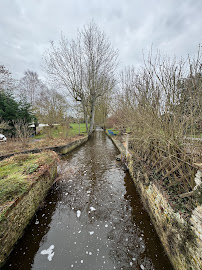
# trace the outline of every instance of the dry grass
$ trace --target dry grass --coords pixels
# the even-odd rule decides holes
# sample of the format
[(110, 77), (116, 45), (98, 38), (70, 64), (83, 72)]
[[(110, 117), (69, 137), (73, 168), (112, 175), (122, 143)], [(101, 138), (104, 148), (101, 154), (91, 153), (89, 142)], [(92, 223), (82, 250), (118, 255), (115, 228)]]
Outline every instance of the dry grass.
[(80, 138), (80, 136), (73, 136), (75, 137), (61, 138), (49, 139), (47, 138), (34, 141), (31, 138), (29, 141), (26, 145), (23, 145), (20, 141), (12, 139), (7, 139), (9, 140), (5, 143), (1, 143), (0, 146), (0, 155), (4, 155), (12, 153), (16, 153), (21, 152), (26, 150), (37, 149), (48, 147), (51, 147), (63, 145), (67, 144)]

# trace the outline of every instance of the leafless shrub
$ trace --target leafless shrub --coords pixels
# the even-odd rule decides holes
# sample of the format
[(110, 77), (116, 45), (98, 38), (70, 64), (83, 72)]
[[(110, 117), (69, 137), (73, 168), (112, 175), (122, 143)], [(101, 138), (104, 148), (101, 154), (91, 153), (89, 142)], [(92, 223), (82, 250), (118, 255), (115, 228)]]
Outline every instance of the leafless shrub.
[(199, 50), (197, 58), (177, 61), (176, 59), (162, 58), (158, 52), (155, 57), (151, 53), (148, 57), (143, 68), (137, 71), (132, 67), (127, 68), (120, 74), (120, 86), (121, 90), (117, 96), (117, 109), (113, 116), (117, 119), (113, 120), (118, 129), (122, 130), (123, 128), (130, 132), (130, 145), (135, 154), (146, 157), (149, 152), (155, 152), (157, 147), (161, 156), (158, 155), (160, 165), (164, 159), (171, 158), (182, 160), (182, 168), (186, 168), (183, 162), (190, 160), (190, 155), (197, 151), (194, 143), (192, 144), (191, 153), (187, 154), (187, 144), (184, 139), (188, 136), (192, 137), (201, 132), (202, 102), (202, 73), (201, 54)]
[(20, 141), (23, 146), (27, 146), (27, 145), (29, 141), (29, 139), (33, 132), (29, 127), (29, 124), (24, 120), (16, 120), (18, 121), (14, 121), (13, 124), (16, 131), (16, 136), (19, 141)]
[(10, 128), (8, 123), (0, 118), (0, 132), (4, 132), (3, 131)]

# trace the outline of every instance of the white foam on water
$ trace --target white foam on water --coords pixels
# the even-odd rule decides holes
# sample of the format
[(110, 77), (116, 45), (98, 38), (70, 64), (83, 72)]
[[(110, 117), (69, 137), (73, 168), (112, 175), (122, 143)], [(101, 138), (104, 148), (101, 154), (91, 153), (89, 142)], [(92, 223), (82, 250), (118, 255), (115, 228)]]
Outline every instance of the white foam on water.
[(44, 250), (41, 251), (41, 254), (44, 255), (48, 255), (48, 260), (51, 261), (52, 261), (52, 259), (54, 255), (54, 254), (53, 250), (55, 246), (53, 245), (51, 245), (48, 249)]
[(77, 218), (79, 218), (81, 214), (81, 211), (79, 210), (77, 210)]

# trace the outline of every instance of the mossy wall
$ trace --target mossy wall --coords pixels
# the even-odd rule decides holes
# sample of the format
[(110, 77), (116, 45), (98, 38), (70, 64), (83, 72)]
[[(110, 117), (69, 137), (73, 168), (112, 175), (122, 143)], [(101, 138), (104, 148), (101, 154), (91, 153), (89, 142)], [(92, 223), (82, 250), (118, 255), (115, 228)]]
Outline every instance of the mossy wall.
[(135, 169), (135, 162), (129, 152), (126, 158), (126, 148), (118, 140), (111, 138), (114, 143), (122, 154), (122, 158), (127, 164), (131, 176), (141, 196), (143, 203), (149, 214), (166, 252), (175, 270), (198, 270), (202, 269), (202, 234), (201, 219), (202, 209), (200, 205), (192, 212), (192, 216), (189, 222), (183, 219), (180, 214), (175, 212), (169, 204), (164, 193), (153, 183), (149, 183), (148, 181), (143, 181), (140, 178), (141, 173), (140, 172), (141, 168)]
[(48, 191), (52, 185), (57, 173), (57, 160), (55, 159), (46, 170), (42, 172), (42, 173), (35, 182), (31, 185), (29, 190), (18, 198), (6, 211), (3, 216), (0, 222), (0, 266), (3, 264), (7, 257), (11, 252), (14, 245), (17, 241), (23, 234), (25, 228), (29, 223), (34, 215), (37, 209), (39, 208), (40, 204), (44, 199)]
[[(23, 234), (24, 230), (31, 220), (33, 216), (39, 207), (41, 202), (43, 201), (48, 191), (51, 187), (53, 183), (57, 173), (57, 160), (55, 159), (46, 171), (41, 174), (38, 178), (31, 186), (29, 190), (21, 196), (14, 202), (9, 207), (1, 218), (0, 221), (0, 266), (3, 264), (10, 253), (14, 245), (17, 241)], [(31, 150), (23, 152), (24, 153), (40, 152), (43, 150), (52, 150), (60, 154), (66, 154), (79, 146), (84, 143), (88, 140), (88, 136), (87, 136), (63, 146), (55, 147), (51, 147), (43, 149), (38, 149), (34, 151)], [(7, 156), (9, 157), (13, 155), (12, 154)], [(3, 157), (6, 158), (6, 156)]]

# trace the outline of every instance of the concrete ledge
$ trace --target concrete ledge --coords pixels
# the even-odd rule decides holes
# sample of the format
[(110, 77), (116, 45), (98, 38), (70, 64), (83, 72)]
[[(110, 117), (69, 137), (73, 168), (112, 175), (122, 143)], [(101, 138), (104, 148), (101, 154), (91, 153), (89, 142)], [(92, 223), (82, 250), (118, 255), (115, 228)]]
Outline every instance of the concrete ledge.
[(82, 138), (74, 141), (66, 145), (57, 146), (49, 147), (39, 148), (35, 149), (27, 150), (20, 152), (13, 153), (5, 155), (1, 155), (0, 157), (0, 161), (6, 158), (8, 158), (14, 155), (20, 154), (37, 153), (47, 150), (51, 150), (56, 152), (60, 154), (66, 154), (68, 153), (88, 140), (88, 136), (86, 136)]

